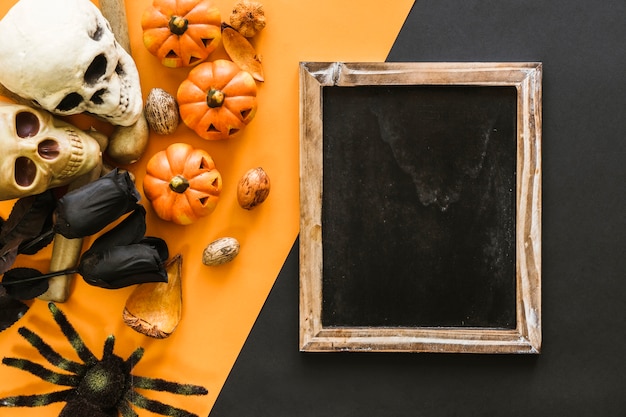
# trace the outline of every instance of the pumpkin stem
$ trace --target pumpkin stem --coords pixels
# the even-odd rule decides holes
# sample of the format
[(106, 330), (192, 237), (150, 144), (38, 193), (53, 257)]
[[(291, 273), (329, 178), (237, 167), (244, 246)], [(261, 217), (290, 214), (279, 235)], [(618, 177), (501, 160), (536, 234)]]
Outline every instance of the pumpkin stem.
[(189, 187), (190, 185), (188, 180), (182, 176), (181, 175), (177, 175), (171, 179), (169, 185), (170, 189), (175, 192), (181, 194), (185, 192)]
[(207, 104), (210, 108), (214, 108), (222, 106), (225, 96), (223, 92), (217, 89), (212, 88), (208, 91), (207, 96)]
[(188, 20), (183, 17), (173, 15), (170, 19), (168, 24), (170, 31), (174, 34), (179, 36), (185, 33), (188, 27)]

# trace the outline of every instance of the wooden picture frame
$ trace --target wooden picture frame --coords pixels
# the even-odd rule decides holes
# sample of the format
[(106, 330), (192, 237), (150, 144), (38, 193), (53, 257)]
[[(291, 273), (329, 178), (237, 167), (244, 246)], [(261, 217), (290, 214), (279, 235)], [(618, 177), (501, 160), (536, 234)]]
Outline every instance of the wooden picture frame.
[(301, 62), (299, 74), (300, 100), (300, 351), (308, 352), (359, 351), (386, 352), (512, 353), (540, 353), (541, 346), (541, 194), (542, 64), (538, 63), (376, 63)]

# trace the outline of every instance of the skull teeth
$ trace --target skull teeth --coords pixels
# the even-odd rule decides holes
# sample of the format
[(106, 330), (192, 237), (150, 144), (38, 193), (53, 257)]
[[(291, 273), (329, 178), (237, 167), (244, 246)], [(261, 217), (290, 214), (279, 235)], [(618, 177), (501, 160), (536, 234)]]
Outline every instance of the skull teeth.
[(73, 129), (66, 129), (65, 132), (70, 140), (71, 148), (69, 160), (68, 160), (66, 165), (59, 175), (59, 179), (71, 178), (78, 172), (84, 163), (84, 145), (78, 134)]
[(131, 87), (126, 77), (121, 77), (121, 89), (119, 106), (120, 110), (120, 116), (124, 117), (127, 113), (130, 99), (129, 94)]
[(120, 95), (118, 105), (115, 111), (109, 114), (105, 114), (101, 115), (103, 117), (114, 122), (127, 118), (128, 118), (129, 105), (130, 101), (130, 93), (132, 86), (130, 80), (123, 75), (125, 74), (123, 70), (122, 63), (118, 61), (116, 72), (119, 77), (120, 83)]

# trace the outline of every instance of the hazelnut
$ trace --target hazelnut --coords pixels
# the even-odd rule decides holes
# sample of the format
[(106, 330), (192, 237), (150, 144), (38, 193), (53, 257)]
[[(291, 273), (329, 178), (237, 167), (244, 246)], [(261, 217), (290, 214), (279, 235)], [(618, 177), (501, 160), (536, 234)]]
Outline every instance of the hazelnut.
[(175, 98), (163, 89), (159, 88), (153, 88), (150, 92), (146, 100), (145, 111), (145, 116), (151, 130), (158, 134), (162, 135), (171, 134), (177, 129), (179, 122), (179, 114), (178, 105)]
[(204, 249), (202, 259), (203, 264), (209, 266), (217, 266), (231, 261), (239, 254), (240, 244), (236, 239), (231, 237), (223, 237), (212, 242)]
[(249, 210), (264, 202), (268, 196), (270, 191), (270, 180), (263, 168), (259, 167), (250, 170), (245, 173), (239, 181), (237, 191), (237, 197), (239, 205), (243, 208)]

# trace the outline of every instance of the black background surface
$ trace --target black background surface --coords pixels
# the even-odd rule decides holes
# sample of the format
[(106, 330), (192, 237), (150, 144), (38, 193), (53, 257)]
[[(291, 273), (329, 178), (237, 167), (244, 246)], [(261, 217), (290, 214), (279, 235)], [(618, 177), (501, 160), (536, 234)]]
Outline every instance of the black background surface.
[(212, 411), (210, 417), (270, 416), (274, 417), (481, 416), (626, 416), (626, 187), (626, 2), (622, 0), (443, 0), (417, 1), (388, 57), (388, 61), (540, 61), (544, 63), (543, 104), (543, 349), (540, 355), (525, 356), (413, 354), (305, 354), (298, 351), (298, 248), (297, 241)]

